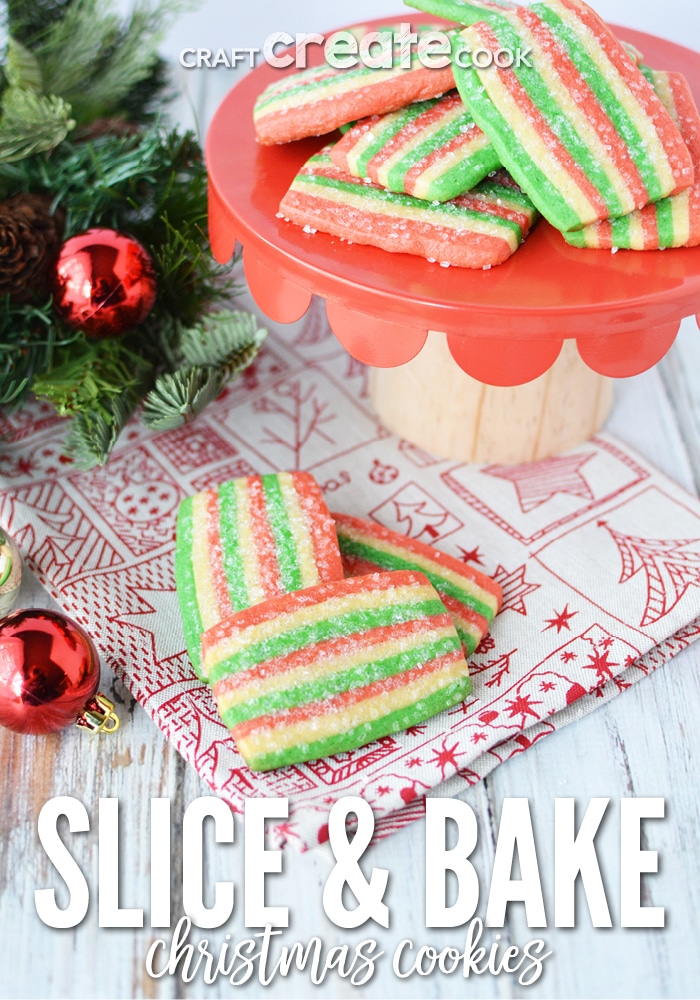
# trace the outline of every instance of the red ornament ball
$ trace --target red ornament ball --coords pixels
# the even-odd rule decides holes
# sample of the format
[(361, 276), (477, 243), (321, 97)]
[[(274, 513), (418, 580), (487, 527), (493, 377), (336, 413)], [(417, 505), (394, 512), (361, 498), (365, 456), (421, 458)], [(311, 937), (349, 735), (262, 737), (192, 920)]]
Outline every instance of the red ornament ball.
[(132, 237), (107, 228), (94, 228), (70, 238), (63, 244), (55, 267), (53, 280), (54, 308), (71, 329), (80, 329), (89, 337), (99, 339), (114, 338), (143, 322), (154, 305), (157, 289), (156, 273), (150, 256), (140, 243)]
[(35, 609), (15, 612), (0, 621), (0, 725), (21, 733), (50, 733), (75, 723), (97, 690), (99, 679), (99, 658), (92, 641), (82, 628), (66, 616), (50, 610)]

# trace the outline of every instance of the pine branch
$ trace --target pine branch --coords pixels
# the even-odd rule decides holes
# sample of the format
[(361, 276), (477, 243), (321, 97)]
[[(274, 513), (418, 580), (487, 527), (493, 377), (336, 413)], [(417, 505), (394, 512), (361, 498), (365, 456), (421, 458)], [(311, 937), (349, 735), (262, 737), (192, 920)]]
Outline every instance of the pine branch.
[(7, 81), (11, 88), (19, 88), (33, 91), (39, 94), (43, 92), (43, 82), (40, 65), (33, 53), (11, 36), (7, 46), (6, 62), (4, 68)]
[(192, 365), (221, 365), (229, 358), (253, 348), (258, 351), (267, 334), (266, 330), (258, 327), (257, 318), (252, 314), (236, 310), (209, 314), (199, 323), (183, 330), (181, 336), (181, 349), (185, 361)]
[(164, 239), (160, 246), (149, 246), (159, 276), (158, 299), (160, 307), (169, 313), (180, 317), (184, 324), (194, 323), (205, 308), (232, 294), (233, 288), (230, 282), (223, 280), (228, 269), (216, 263), (202, 239), (203, 235), (198, 227), (185, 224), (179, 229), (169, 223), (166, 216)]
[(105, 464), (120, 435), (136, 408), (137, 402), (133, 395), (125, 394), (121, 396), (112, 396), (93, 409), (80, 413), (73, 418), (65, 445), (66, 453), (72, 458), (79, 469), (88, 470), (96, 466)]
[(65, 8), (73, 0), (7, 0), (7, 15), (9, 31), (12, 36), (24, 44), (30, 46), (37, 43), (46, 33), (63, 15)]
[[(67, 415), (74, 414), (66, 442), (66, 450), (79, 468), (86, 470), (106, 463), (124, 427), (135, 411), (153, 376), (153, 369), (149, 363), (127, 348), (123, 341), (115, 340), (82, 345), (85, 360), (88, 348), (93, 360), (83, 362), (90, 370), (79, 375), (74, 383), (71, 379), (70, 365), (77, 366), (79, 362), (79, 351), (75, 350), (72, 358), (65, 362), (60, 370), (54, 369), (50, 375), (54, 378), (52, 403), (62, 405), (62, 412)], [(61, 401), (61, 387), (65, 392), (65, 398)], [(65, 380), (62, 388), (60, 378), (61, 374)]]
[(155, 315), (160, 319), (171, 313), (187, 324), (195, 322), (212, 305), (235, 290), (224, 278), (230, 269), (217, 264), (210, 255), (206, 233), (207, 203), (207, 177), (201, 151), (192, 134), (153, 128), (128, 137), (105, 136), (90, 143), (63, 143), (49, 156), (33, 156), (16, 163), (0, 163), (0, 193), (47, 190), (66, 211), (66, 237), (93, 226), (105, 226), (130, 232), (145, 245), (157, 265), (159, 292)]
[(176, 91), (171, 84), (170, 72), (167, 62), (159, 57), (154, 63), (148, 75), (129, 90), (120, 101), (119, 114), (124, 116), (128, 121), (141, 124), (151, 124), (159, 118), (163, 106), (172, 101), (176, 95)]
[(103, 4), (100, 12), (100, 0), (74, 0), (65, 7), (62, 17), (54, 25), (43, 41), (35, 50), (41, 65), (47, 92), (59, 94), (69, 100), (81, 86), (87, 88), (103, 53), (113, 48), (119, 37), (120, 21), (111, 3)]
[(0, 298), (0, 406), (19, 406), (28, 392), (33, 378), (51, 366), (56, 349), (76, 339), (81, 335), (66, 331), (55, 322), (50, 301), (41, 306), (26, 305), (22, 306), (13, 305), (8, 295)]
[(88, 341), (81, 332), (67, 331), (50, 307), (14, 306), (0, 299), (0, 405), (19, 405), (30, 390), (51, 401), (61, 415), (72, 417), (67, 447), (81, 469), (105, 463), (122, 430), (150, 387), (144, 417), (153, 427), (177, 426), (194, 418), (255, 355), (265, 335), (253, 317), (231, 312), (202, 317), (214, 303), (233, 291), (226, 269), (213, 262), (206, 237), (207, 179), (202, 153), (193, 135), (167, 131), (155, 125), (131, 135), (109, 135), (85, 129), (66, 139), (74, 124), (88, 124), (98, 117), (118, 116), (145, 122), (156, 96), (162, 101), (167, 69), (157, 54), (157, 44), (171, 17), (181, 8), (194, 6), (189, 0), (138, 0), (126, 21), (116, 13), (114, 0), (8, 0), (9, 46), (4, 70), (0, 72), (0, 197), (44, 190), (65, 213), (65, 237), (96, 225), (130, 232), (144, 244), (156, 263), (159, 298), (144, 325), (112, 341)]
[(3, 367), (0, 371), (0, 406), (19, 406), (28, 393), (32, 375), (33, 359), (13, 352), (6, 357)]
[[(143, 133), (125, 137), (105, 136), (91, 142), (62, 144), (50, 157), (34, 156), (16, 164), (0, 164), (0, 183), (4, 190), (13, 192), (47, 190), (67, 209), (66, 236), (95, 225), (128, 227), (129, 215), (138, 216), (141, 210), (149, 207), (150, 191), (158, 182), (158, 173), (170, 174), (167, 137), (161, 130), (153, 129)], [(142, 223), (148, 225), (151, 215), (150, 211), (144, 211)]]
[(175, 317), (166, 312), (160, 313), (156, 310), (144, 323), (141, 328), (143, 335), (142, 343), (147, 346), (145, 351), (159, 370), (173, 371), (182, 365), (183, 360), (180, 348), (181, 325)]
[(173, 374), (167, 373), (163, 374), (157, 379), (155, 387), (148, 393), (144, 402), (143, 419), (147, 426), (154, 430), (170, 430), (192, 421), (210, 403), (215, 399), (222, 389), (216, 368), (205, 366), (196, 366), (183, 369)]
[(254, 360), (266, 335), (266, 330), (258, 328), (255, 316), (237, 311), (214, 314), (205, 317), (200, 324), (181, 332), (180, 348), (186, 364), (176, 372), (163, 374), (157, 379), (155, 387), (146, 397), (144, 405), (144, 421), (151, 429), (169, 430), (190, 422), (220, 393), (223, 387)]
[(0, 160), (7, 161), (21, 160), (26, 157), (53, 149), (61, 143), (75, 126), (75, 121), (71, 116), (71, 106), (57, 96), (44, 97), (32, 90), (11, 86), (6, 89), (2, 99), (2, 116), (0, 120)]
[(140, 83), (149, 78), (158, 59), (158, 47), (173, 18), (182, 10), (192, 5), (181, 0), (163, 0), (155, 5), (140, 3), (135, 6), (128, 21), (122, 24), (113, 4), (104, 0), (74, 0), (65, 9), (62, 18), (55, 23), (36, 51), (43, 73), (46, 92), (59, 95), (72, 104), (77, 122), (81, 124), (117, 113), (122, 100)]
[(263, 332), (263, 336), (259, 342), (252, 343), (247, 346), (234, 351), (221, 361), (216, 367), (217, 376), (220, 384), (220, 388), (222, 388), (253, 362), (259, 351), (261, 342), (266, 334)]
[(34, 380), (32, 388), (36, 395), (50, 401), (61, 416), (70, 416), (102, 406), (106, 406), (111, 399), (125, 396), (134, 398), (134, 405), (153, 374), (151, 365), (141, 357), (128, 349), (121, 340), (87, 341), (81, 339), (70, 347), (60, 351), (56, 364)]

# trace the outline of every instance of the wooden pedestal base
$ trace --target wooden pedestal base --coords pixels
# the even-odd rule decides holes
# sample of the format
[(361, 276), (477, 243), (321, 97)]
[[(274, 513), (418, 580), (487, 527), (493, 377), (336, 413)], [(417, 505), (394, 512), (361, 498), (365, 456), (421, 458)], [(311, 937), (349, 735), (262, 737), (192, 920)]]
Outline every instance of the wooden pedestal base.
[(574, 341), (565, 341), (560, 357), (546, 374), (526, 385), (510, 388), (488, 386), (474, 380), (459, 368), (449, 353), (444, 334), (432, 331), (424, 348), (415, 360), (397, 368), (372, 369), (370, 385), (373, 405), (381, 421), (393, 432), (437, 455), (467, 462), (510, 464), (545, 458), (573, 447), (587, 440), (602, 427), (612, 408), (613, 382), (589, 369), (580, 358)]

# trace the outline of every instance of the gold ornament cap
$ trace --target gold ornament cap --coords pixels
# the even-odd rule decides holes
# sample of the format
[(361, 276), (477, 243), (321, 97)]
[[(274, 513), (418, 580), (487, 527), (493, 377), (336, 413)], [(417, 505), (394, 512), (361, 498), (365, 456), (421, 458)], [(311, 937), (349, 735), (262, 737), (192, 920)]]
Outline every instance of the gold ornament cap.
[(114, 711), (114, 703), (100, 693), (96, 693), (90, 700), (85, 707), (82, 714), (76, 721), (76, 726), (89, 731), (94, 734), (113, 734), (120, 728), (120, 719)]

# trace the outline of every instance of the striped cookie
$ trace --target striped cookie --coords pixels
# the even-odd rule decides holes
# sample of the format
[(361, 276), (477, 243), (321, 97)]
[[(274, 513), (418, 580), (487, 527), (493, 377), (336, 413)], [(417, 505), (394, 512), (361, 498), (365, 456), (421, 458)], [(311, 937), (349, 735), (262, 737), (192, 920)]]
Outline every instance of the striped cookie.
[(345, 573), (354, 576), (384, 570), (410, 570), (423, 573), (436, 589), (452, 618), (463, 645), (467, 658), (474, 652), (488, 630), (502, 603), (502, 588), (494, 580), (443, 552), (421, 542), (389, 530), (382, 525), (346, 515), (333, 513)]
[(286, 472), (237, 479), (187, 498), (181, 504), (178, 517), (175, 563), (176, 583), (188, 653), (199, 678), (206, 679), (201, 657), (201, 634), (234, 613), (295, 590), (311, 587), (321, 582), (343, 579), (343, 572), (333, 523), (318, 485), (309, 474), (302, 472)]
[[(480, 21), (488, 22), (491, 15), (501, 13), (505, 10), (516, 11), (520, 4), (511, 0), (411, 0), (410, 6), (455, 22), (459, 24), (470, 25)], [(622, 41), (622, 44), (632, 60), (643, 69), (643, 54), (634, 44)]]
[(457, 93), (453, 92), (437, 100), (415, 103), (389, 115), (367, 119), (359, 123), (331, 149), (331, 159), (339, 168), (356, 177), (371, 179), (374, 183), (391, 191), (408, 194), (426, 201), (448, 201), (469, 190), (501, 165), (490, 141), (474, 122)]
[(517, 9), (518, 3), (507, 0), (410, 0), (410, 6), (420, 10), (459, 24), (470, 25), (480, 21), (488, 21), (491, 13)]
[[(521, 5), (510, 0), (411, 0), (410, 6), (429, 13), (438, 15), (448, 21), (453, 21), (457, 24), (474, 24), (478, 21), (488, 21), (491, 14), (502, 14), (504, 10), (517, 10)], [(644, 57), (637, 47), (630, 42), (622, 41), (622, 45), (632, 61), (642, 68), (644, 63)]]
[(445, 264), (473, 268), (483, 268), (502, 263), (516, 251), (534, 222), (537, 215), (530, 201), (503, 171), (499, 172), (465, 195), (446, 203), (429, 203), (404, 194), (396, 194), (346, 174), (333, 164), (326, 150), (310, 159), (297, 177), (280, 205), (280, 216), (312, 231), (319, 230), (352, 242), (375, 246), (388, 251), (412, 254)]
[(278, 598), (228, 618), (203, 635), (205, 665), (221, 717), (232, 732), (238, 748), (251, 770), (267, 770), (351, 750), (421, 722), (465, 699), (471, 691), (468, 669), (455, 627), (432, 585), (419, 573), (403, 572), (379, 574), (326, 584)]
[(631, 43), (622, 41), (622, 44), (628, 54), (634, 63), (639, 67), (643, 74), (648, 79), (646, 70), (648, 69), (644, 62), (644, 55), (636, 46)]
[[(674, 122), (643, 74), (602, 20), (581, 0), (551, 0), (489, 16), (489, 23), (481, 22), (461, 32), (454, 70), (458, 88), (474, 119), (490, 138), (503, 163), (549, 221), (563, 232), (574, 231), (599, 220), (622, 215), (690, 187), (695, 175), (690, 155)], [(479, 50), (492, 53), (527, 51), (530, 66), (514, 64), (511, 68), (458, 66)]]
[(357, 67), (341, 70), (326, 64), (283, 77), (265, 89), (255, 103), (253, 115), (258, 141), (264, 145), (289, 142), (306, 137), (326, 134), (346, 124), (372, 115), (392, 112), (412, 102), (437, 97), (455, 87), (451, 65), (441, 69), (424, 67), (419, 61), (417, 45), (411, 51), (410, 67), (404, 67), (399, 49), (395, 50), (394, 63), (391, 68), (372, 68), (360, 63)]
[(690, 189), (672, 197), (661, 200), (629, 215), (600, 222), (574, 233), (564, 234), (570, 245), (584, 248), (603, 249), (617, 248), (643, 250), (700, 245), (700, 116), (688, 84), (682, 74), (651, 71), (650, 78), (658, 95), (678, 126), (690, 152), (695, 168), (696, 181)]

